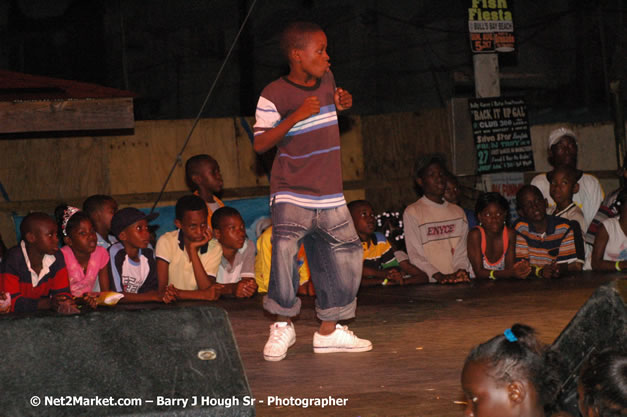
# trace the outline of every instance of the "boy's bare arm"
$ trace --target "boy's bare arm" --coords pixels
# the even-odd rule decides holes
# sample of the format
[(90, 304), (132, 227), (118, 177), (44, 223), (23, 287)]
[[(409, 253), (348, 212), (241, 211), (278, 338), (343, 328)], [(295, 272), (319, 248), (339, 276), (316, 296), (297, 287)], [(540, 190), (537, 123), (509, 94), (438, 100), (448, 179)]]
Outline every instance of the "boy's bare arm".
[(215, 282), (215, 278), (207, 274), (198, 254), (198, 249), (209, 241), (211, 234), (207, 230), (205, 233), (205, 237), (202, 241), (189, 243), (187, 250), (191, 263), (198, 289), (202, 290), (210, 288)]
[(153, 290), (155, 291), (151, 291), (144, 293), (128, 293), (124, 292), (124, 298), (120, 299), (119, 303), (130, 303), (153, 302), (164, 302), (163, 295), (157, 290)]
[(311, 116), (320, 112), (320, 101), (316, 96), (312, 96), (306, 98), (301, 106), (294, 112), (288, 116), (275, 127), (254, 137), (254, 150), (258, 153), (264, 153), (273, 147), (283, 139), (283, 138), (295, 124)]
[(177, 300), (188, 300), (211, 301), (215, 301), (220, 297), (223, 286), (222, 284), (215, 284), (210, 287), (206, 289), (202, 290), (177, 290)]

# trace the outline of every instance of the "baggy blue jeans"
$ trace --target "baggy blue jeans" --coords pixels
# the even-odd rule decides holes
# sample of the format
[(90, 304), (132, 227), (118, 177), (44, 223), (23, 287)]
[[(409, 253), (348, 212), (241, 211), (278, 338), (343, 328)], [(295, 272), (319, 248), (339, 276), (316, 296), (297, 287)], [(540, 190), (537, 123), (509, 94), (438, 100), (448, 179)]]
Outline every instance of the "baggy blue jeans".
[(296, 316), (300, 312), (301, 301), (297, 296), (299, 281), (297, 256), (301, 243), (304, 245), (316, 294), (316, 314), (322, 321), (335, 321), (349, 319), (355, 317), (356, 297), (361, 280), (363, 261), (363, 249), (346, 205), (330, 209), (309, 209), (286, 203), (279, 203), (272, 206), (272, 254), (270, 278), (268, 292), (263, 301), (264, 308), (271, 313), (288, 317)]

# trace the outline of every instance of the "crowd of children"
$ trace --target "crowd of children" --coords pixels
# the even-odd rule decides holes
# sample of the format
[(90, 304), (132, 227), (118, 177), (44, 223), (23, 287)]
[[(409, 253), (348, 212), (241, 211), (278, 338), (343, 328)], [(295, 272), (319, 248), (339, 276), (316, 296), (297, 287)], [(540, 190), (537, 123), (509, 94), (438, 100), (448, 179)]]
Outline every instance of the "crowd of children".
[[(185, 166), (186, 180), (192, 192), (176, 201), (174, 229), (151, 244), (150, 222), (159, 215), (130, 207), (119, 209), (113, 197), (97, 194), (86, 199), (81, 210), (64, 204), (55, 211), (56, 220), (42, 212), (29, 213), (20, 224), (21, 242), (7, 251), (0, 238), (0, 312), (26, 312), (48, 309), (67, 315), (108, 302), (111, 291), (121, 303), (171, 303), (181, 300), (216, 300), (223, 296), (250, 298), (257, 292), (266, 293), (263, 306), (276, 317), (263, 356), (272, 362), (283, 359), (296, 338), (291, 318), (301, 310), (298, 295), (316, 295), (316, 309), (322, 324), (313, 337), (314, 352), (358, 352), (373, 349), (370, 341), (358, 338), (338, 321), (354, 317), (358, 286), (465, 283), (472, 279), (555, 278), (590, 266), (599, 271), (621, 271), (627, 267), (627, 189), (612, 194), (613, 200), (601, 205), (602, 192), (596, 178), (577, 170), (577, 138), (570, 129), (560, 128), (550, 134), (547, 142), (552, 171), (538, 176), (520, 189), (516, 197), (519, 218), (510, 225), (508, 203), (499, 193), (487, 192), (478, 197), (474, 211), (460, 207), (460, 182), (448, 171), (441, 155), (423, 155), (416, 160), (415, 181), (419, 199), (402, 211), (377, 214), (369, 201), (358, 200), (345, 205), (342, 189), (337, 112), (352, 107), (352, 95), (335, 85), (326, 50), (326, 36), (319, 26), (300, 22), (289, 27), (281, 42), (290, 66), (290, 74), (266, 86), (258, 103), (254, 148), (260, 153), (276, 145), (278, 152), (272, 175), (272, 222), (259, 230), (256, 246), (248, 237), (242, 215), (217, 198), (224, 186), (218, 162), (208, 154), (190, 157)], [(544, 350), (529, 327), (519, 324), (472, 350), (463, 368), (462, 385), (468, 399), (467, 416), (543, 416), (555, 394)], [(625, 355), (609, 352), (590, 359), (580, 377), (581, 413), (586, 416), (624, 415), (625, 407), (616, 414), (616, 404), (625, 404)]]

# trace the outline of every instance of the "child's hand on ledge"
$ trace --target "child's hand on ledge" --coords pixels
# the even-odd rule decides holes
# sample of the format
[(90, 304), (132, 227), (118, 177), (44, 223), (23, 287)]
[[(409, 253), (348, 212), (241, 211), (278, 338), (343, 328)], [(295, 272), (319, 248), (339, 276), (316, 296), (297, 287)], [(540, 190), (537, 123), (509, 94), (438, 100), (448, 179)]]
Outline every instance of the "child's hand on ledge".
[(250, 298), (255, 293), (257, 289), (257, 285), (254, 279), (250, 278), (242, 278), (240, 282), (237, 284), (234, 295), (238, 298)]
[(65, 295), (57, 295), (52, 297), (52, 306), (53, 310), (60, 314), (69, 315), (75, 314), (79, 314), (80, 312), (72, 298)]

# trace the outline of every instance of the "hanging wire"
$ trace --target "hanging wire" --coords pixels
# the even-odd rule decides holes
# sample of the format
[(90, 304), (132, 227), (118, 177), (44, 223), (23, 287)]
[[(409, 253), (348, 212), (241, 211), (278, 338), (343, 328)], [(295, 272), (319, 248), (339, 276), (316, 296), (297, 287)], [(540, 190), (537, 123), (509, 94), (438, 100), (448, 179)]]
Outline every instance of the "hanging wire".
[(182, 155), (200, 119), (217, 83), (236, 44), (248, 20), (257, 1), (258, 0), (253, 0), (251, 5), (228, 51), (226, 56), (221, 65), (194, 121), (189, 133), (180, 151), (177, 155), (170, 171), (161, 189), (159, 194), (150, 211), (151, 214), (155, 209), (160, 200), (169, 181), (178, 163), (182, 162)]

